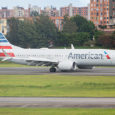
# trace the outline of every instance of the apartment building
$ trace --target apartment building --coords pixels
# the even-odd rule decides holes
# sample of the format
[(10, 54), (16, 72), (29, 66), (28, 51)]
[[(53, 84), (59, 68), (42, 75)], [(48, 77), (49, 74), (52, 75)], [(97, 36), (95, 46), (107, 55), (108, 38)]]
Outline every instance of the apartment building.
[(18, 7), (14, 7), (13, 12), (13, 17), (18, 17), (16, 18), (21, 17), (30, 17), (30, 10), (29, 9), (25, 9), (22, 7), (16, 6)]
[(2, 7), (0, 10), (0, 18), (8, 18), (13, 17), (13, 9), (9, 9), (6, 7)]
[(93, 21), (96, 26), (103, 25), (104, 26), (105, 25), (109, 25), (111, 21), (113, 23), (114, 22), (115, 14), (115, 0), (90, 0), (90, 20)]
[(8, 28), (7, 23), (7, 19), (5, 18), (1, 19), (0, 20), (0, 32), (2, 32), (5, 36), (7, 34)]
[(71, 3), (68, 7), (61, 7), (60, 10), (60, 16), (64, 16), (63, 17), (66, 15), (70, 17), (78, 15), (85, 17), (87, 20), (88, 18), (88, 7), (73, 7)]
[(55, 17), (59, 17), (59, 10), (58, 10), (54, 7), (50, 6), (52, 7), (48, 6), (43, 9), (45, 10), (42, 10), (42, 14), (47, 15), (45, 16), (53, 17), (51, 16)]
[(6, 7), (2, 7), (2, 9), (0, 9), (0, 18), (6, 18), (17, 17), (15, 18), (22, 17), (30, 17), (30, 9), (25, 9), (22, 7), (17, 7), (19, 6), (15, 7), (13, 8), (15, 9), (9, 9)]
[(59, 30), (62, 31), (63, 27), (63, 23), (64, 17), (50, 17), (50, 18)]
[(111, 0), (113, 1), (110, 3), (112, 3), (111, 6), (112, 7), (110, 13), (111, 11), (110, 24), (111, 25), (115, 25), (115, 0)]
[(71, 17), (73, 16), (73, 11), (74, 9), (74, 16), (77, 12), (77, 8), (73, 7), (75, 8), (73, 8), (71, 3), (69, 6), (65, 7), (61, 7), (60, 10), (60, 16), (61, 16), (65, 17), (63, 16), (67, 15)]
[(88, 19), (88, 7), (78, 7), (78, 11), (77, 9), (78, 15), (79, 15), (87, 19)]
[(41, 8), (35, 5), (33, 6), (29, 5), (30, 14), (31, 16), (32, 12), (37, 12), (39, 16), (41, 13)]

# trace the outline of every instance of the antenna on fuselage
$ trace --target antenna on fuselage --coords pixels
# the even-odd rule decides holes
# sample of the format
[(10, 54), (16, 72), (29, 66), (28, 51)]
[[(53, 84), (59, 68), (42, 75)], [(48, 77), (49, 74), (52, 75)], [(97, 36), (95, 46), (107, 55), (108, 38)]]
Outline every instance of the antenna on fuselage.
[(75, 49), (72, 43), (71, 45), (71, 49)]

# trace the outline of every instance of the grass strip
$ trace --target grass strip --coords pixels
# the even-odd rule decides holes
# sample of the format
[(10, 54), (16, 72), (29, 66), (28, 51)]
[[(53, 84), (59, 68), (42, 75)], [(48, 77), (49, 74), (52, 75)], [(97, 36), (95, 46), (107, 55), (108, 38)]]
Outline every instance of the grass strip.
[(41, 109), (35, 108), (0, 108), (0, 115), (115, 115), (115, 109), (88, 109), (72, 108), (59, 108), (55, 109), (49, 108), (39, 108)]
[(53, 74), (51, 75), (0, 75), (0, 96), (4, 96), (29, 97), (69, 97), (115, 97), (115, 76), (66, 76)]

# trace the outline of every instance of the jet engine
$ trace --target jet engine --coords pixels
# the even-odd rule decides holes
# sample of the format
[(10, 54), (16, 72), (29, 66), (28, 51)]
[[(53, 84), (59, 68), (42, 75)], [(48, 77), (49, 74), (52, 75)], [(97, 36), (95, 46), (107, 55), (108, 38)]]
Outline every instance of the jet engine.
[(76, 69), (76, 63), (71, 61), (63, 61), (58, 64), (58, 69), (62, 71), (72, 71)]
[(87, 66), (85, 65), (86, 66), (81, 65), (83, 66), (78, 65), (76, 66), (80, 69), (93, 69), (95, 67), (93, 66)]

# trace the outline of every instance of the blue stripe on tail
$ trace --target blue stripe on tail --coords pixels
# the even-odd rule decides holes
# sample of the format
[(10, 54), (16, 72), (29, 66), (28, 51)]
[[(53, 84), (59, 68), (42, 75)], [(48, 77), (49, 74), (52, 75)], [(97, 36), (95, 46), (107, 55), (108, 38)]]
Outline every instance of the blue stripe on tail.
[(0, 35), (0, 39), (5, 39), (5, 38), (1, 32)]
[(0, 40), (0, 42), (9, 42), (6, 40)]

